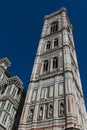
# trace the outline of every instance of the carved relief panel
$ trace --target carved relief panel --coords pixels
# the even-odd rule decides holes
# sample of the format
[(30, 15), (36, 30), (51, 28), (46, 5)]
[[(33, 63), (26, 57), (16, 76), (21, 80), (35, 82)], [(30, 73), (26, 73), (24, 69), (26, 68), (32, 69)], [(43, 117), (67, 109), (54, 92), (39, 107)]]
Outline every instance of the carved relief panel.
[(42, 103), (40, 106), (39, 104), (38, 114), (38, 118), (39, 120), (43, 119), (43, 115), (44, 105)]
[(53, 116), (53, 103), (46, 103), (45, 106), (45, 118), (52, 118)]
[(33, 120), (34, 110), (34, 106), (31, 106), (29, 109), (27, 120), (28, 121), (26, 122), (31, 121)]
[(62, 101), (59, 101), (59, 106), (58, 107), (59, 111), (58, 109), (59, 113), (59, 116), (64, 116), (65, 111), (63, 110), (65, 110), (64, 107), (64, 100), (60, 100)]

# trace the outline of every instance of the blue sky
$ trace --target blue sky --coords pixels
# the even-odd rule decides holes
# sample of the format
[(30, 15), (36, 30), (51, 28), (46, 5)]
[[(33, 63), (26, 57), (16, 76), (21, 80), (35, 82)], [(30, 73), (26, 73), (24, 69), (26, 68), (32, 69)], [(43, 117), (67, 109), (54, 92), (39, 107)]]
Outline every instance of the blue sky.
[(11, 61), (12, 65), (9, 69), (8, 67), (9, 72), (13, 75), (18, 75), (24, 83), (24, 87), (27, 88), (32, 69), (34, 60), (38, 45), (43, 24), (43, 16), (51, 13), (61, 8), (62, 7), (66, 7), (67, 9), (70, 20), (73, 25), (73, 29), (75, 45), (77, 54), (79, 67), (80, 69), (81, 79), (83, 87), (85, 97), (86, 105), (87, 106), (87, 57), (87, 30), (87, 0), (22, 0), (2, 0), (4, 1), (0, 1), (0, 58), (7, 57)]

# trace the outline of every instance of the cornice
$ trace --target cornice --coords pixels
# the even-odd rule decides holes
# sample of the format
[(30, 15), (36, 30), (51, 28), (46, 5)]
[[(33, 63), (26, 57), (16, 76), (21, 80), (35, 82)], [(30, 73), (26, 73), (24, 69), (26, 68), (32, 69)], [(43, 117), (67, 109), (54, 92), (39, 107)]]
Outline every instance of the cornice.
[(44, 16), (44, 20), (51, 18), (63, 12), (67, 12), (66, 8), (64, 7), (59, 10), (55, 12), (48, 15)]
[(44, 20), (49, 19), (53, 17), (62, 13), (63, 12), (67, 13), (66, 14), (66, 17), (68, 21), (67, 21), (70, 26), (71, 30), (73, 28), (71, 22), (70, 24), (70, 20), (68, 16), (67, 9), (64, 7), (63, 6), (60, 10), (56, 11), (55, 12), (48, 15), (46, 15), (44, 16)]
[(31, 78), (30, 80), (30, 84), (32, 82), (36, 82), (40, 80), (45, 80), (46, 79), (53, 78), (55, 76), (61, 76), (63, 74), (63, 70), (56, 69), (56, 70), (49, 72), (39, 75), (39, 77), (34, 78), (36, 79)]
[(6, 80), (0, 84), (0, 88), (4, 87), (6, 84), (6, 86), (15, 84), (17, 87), (21, 89), (22, 92), (23, 90), (23, 83), (18, 76), (13, 76), (15, 77), (11, 77)]
[(23, 90), (23, 83), (18, 76), (13, 76), (15, 77), (8, 78), (7, 83), (7, 85), (10, 85), (15, 84), (15, 85)]

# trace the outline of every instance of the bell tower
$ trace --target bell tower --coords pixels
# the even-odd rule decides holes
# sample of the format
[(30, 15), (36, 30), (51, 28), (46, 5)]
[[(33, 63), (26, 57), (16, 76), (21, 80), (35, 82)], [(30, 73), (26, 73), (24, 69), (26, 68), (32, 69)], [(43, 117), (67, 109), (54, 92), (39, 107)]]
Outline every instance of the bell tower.
[(44, 23), (38, 48), (32, 72), (25, 102), (23, 110), (19, 127), (19, 130), (85, 130), (87, 129), (86, 122), (86, 113), (83, 95), (82, 88), (77, 60), (76, 55), (75, 49), (72, 32), (72, 26), (69, 20), (66, 9), (65, 8), (61, 8), (60, 10), (44, 17)]

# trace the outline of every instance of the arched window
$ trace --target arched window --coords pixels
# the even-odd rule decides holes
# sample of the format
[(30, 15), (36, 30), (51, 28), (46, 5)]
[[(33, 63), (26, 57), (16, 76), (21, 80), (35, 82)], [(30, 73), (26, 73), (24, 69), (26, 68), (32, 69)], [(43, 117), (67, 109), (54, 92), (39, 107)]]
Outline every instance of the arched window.
[(64, 104), (65, 103), (61, 102), (59, 108), (59, 114), (60, 116), (64, 116)]
[(47, 72), (48, 70), (48, 60), (45, 60), (43, 66), (43, 72)]
[(53, 60), (53, 69), (59, 68), (58, 67), (58, 57), (54, 57)]
[(56, 21), (51, 24), (51, 29), (50, 33), (52, 34), (57, 32), (58, 30), (58, 21)]
[(58, 38), (55, 38), (54, 41), (54, 47), (57, 47), (58, 45)]
[(48, 41), (46, 46), (46, 50), (50, 49), (51, 46), (50, 41)]

